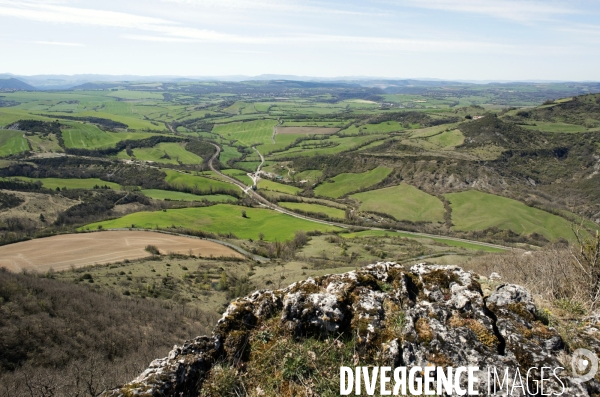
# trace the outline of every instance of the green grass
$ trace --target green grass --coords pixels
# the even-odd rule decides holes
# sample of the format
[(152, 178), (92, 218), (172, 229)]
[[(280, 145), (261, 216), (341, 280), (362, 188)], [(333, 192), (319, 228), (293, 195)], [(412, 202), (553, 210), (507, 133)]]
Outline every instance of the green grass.
[(156, 189), (145, 189), (141, 192), (148, 197), (153, 198), (151, 199), (166, 200), (164, 199), (179, 201), (202, 201), (204, 200), (212, 202), (220, 202), (234, 201), (238, 200), (234, 197), (227, 195), (220, 194), (216, 195), (203, 195), (201, 196), (183, 192), (171, 191)]
[(521, 126), (527, 129), (537, 130), (545, 132), (573, 133), (584, 132), (586, 131), (586, 127), (579, 125), (565, 123), (555, 122), (547, 122), (535, 121), (535, 125), (523, 125)]
[(237, 122), (217, 125), (213, 128), (213, 132), (221, 135), (226, 139), (236, 140), (240, 143), (249, 146), (256, 144), (262, 144), (271, 143), (271, 138), (273, 131), (273, 127), (278, 124), (276, 120), (257, 120), (259, 121)]
[(119, 132), (105, 132), (100, 129), (94, 124), (87, 124), (75, 122), (63, 122), (61, 123), (70, 127), (62, 129), (62, 137), (67, 148), (79, 148), (92, 149), (113, 147), (119, 142), (125, 140), (139, 140), (148, 138), (157, 135), (153, 133)]
[[(176, 143), (163, 143), (158, 144), (151, 148), (139, 148), (133, 149), (133, 153), (136, 158), (140, 160), (151, 161), (167, 164), (201, 164), (203, 159), (195, 154), (184, 149), (184, 144)], [(118, 156), (120, 158), (129, 158), (125, 151), (121, 151)]]
[(120, 190), (121, 186), (115, 183), (106, 181), (96, 178), (92, 178), (78, 179), (74, 178), (70, 179), (62, 178), (40, 178), (18, 177), (13, 177), (16, 179), (30, 182), (41, 181), (44, 188), (53, 189), (66, 187), (68, 189), (93, 189), (96, 185), (101, 187), (108, 186), (112, 189), (116, 190)]
[(310, 183), (314, 183), (316, 182), (318, 178), (322, 177), (323, 173), (321, 170), (305, 170), (307, 171), (300, 172), (296, 174), (295, 175), (295, 180), (298, 182), (304, 180), (308, 181)]
[(236, 159), (242, 156), (242, 153), (239, 152), (236, 147), (234, 147), (226, 145), (221, 145), (222, 149), (219, 155), (219, 162), (224, 165), (227, 166), (227, 161), (232, 159)]
[(570, 229), (570, 222), (563, 218), (529, 206), (515, 200), (477, 191), (467, 191), (459, 193), (451, 193), (444, 195), (450, 202), (452, 210), (452, 221), (456, 230), (482, 230), (494, 226), (504, 230), (511, 230), (517, 233), (528, 235), (535, 232), (543, 235), (550, 240), (554, 240), (560, 237), (571, 240), (575, 237)]
[(246, 185), (248, 186), (252, 186), (253, 182), (251, 178), (247, 175), (246, 171), (235, 169), (224, 169), (226, 170), (221, 170), (222, 173), (240, 181)]
[(460, 130), (454, 129), (455, 130), (445, 131), (438, 135), (432, 136), (426, 139), (427, 141), (433, 144), (442, 148), (453, 148), (464, 143), (464, 136)]
[(403, 183), (396, 186), (354, 194), (349, 197), (361, 202), (360, 211), (369, 211), (383, 213), (393, 216), (396, 220), (406, 220), (414, 222), (424, 221), (427, 222), (443, 222), (445, 210), (443, 204), (439, 199), (420, 190), (415, 187)]
[(304, 212), (315, 213), (321, 213), (326, 215), (330, 218), (345, 219), (345, 211), (335, 208), (329, 207), (324, 205), (309, 203), (283, 202), (277, 203), (282, 207), (287, 208), (293, 210), (299, 210)]
[(156, 123), (156, 125), (149, 121), (136, 118), (135, 115), (125, 116), (112, 113), (105, 111), (83, 111), (76, 113), (63, 113), (58, 112), (54, 114), (56, 118), (60, 118), (61, 115), (83, 117), (97, 117), (109, 119), (126, 124), (129, 129), (142, 130), (156, 130), (163, 131), (167, 129), (163, 123)]
[(13, 107), (7, 108), (0, 108), (0, 128), (3, 126), (7, 126), (19, 120), (23, 119), (34, 120), (49, 121), (53, 121), (53, 119), (43, 116), (33, 115), (27, 111), (22, 109), (18, 109)]
[[(241, 238), (248, 239), (259, 239), (259, 233), (263, 233), (266, 241), (282, 241), (292, 239), (296, 231), (310, 231), (319, 230), (324, 232), (338, 230), (338, 228), (297, 218), (267, 209), (244, 207), (227, 204), (220, 204), (209, 207), (190, 208), (162, 211), (133, 213), (117, 219), (90, 224), (80, 229), (96, 230), (100, 224), (104, 229), (117, 228), (129, 228), (132, 224), (140, 228), (167, 228), (173, 226), (216, 233), (232, 233)], [(242, 217), (242, 211), (246, 211), (247, 218)]]
[(30, 150), (27, 140), (23, 136), (23, 131), (7, 130), (0, 130), (0, 157), (4, 157), (16, 154), (25, 152)]
[(264, 155), (268, 155), (275, 151), (279, 151), (284, 149), (288, 146), (292, 144), (299, 138), (307, 136), (303, 134), (277, 134), (274, 136), (275, 144), (270, 141), (257, 147), (258, 150)]
[(412, 239), (423, 240), (431, 240), (448, 246), (462, 248), (470, 250), (489, 252), (503, 252), (506, 250), (462, 241), (458, 241), (442, 238), (421, 236), (408, 232), (402, 232), (371, 230), (368, 231), (345, 233), (340, 234), (341, 237), (352, 239), (353, 238), (371, 236), (379, 237), (390, 236), (398, 236)]
[(385, 122), (376, 124), (364, 124), (358, 126), (354, 124), (347, 128), (341, 131), (341, 133), (346, 134), (350, 134), (357, 135), (360, 133), (366, 133), (370, 134), (377, 133), (387, 133), (406, 130), (401, 124), (396, 121), (389, 121)]
[(348, 173), (342, 173), (330, 179), (334, 182), (325, 181), (314, 189), (315, 194), (317, 195), (335, 198), (338, 198), (348, 193), (372, 186), (380, 182), (391, 173), (392, 169), (385, 167), (378, 167), (370, 171), (358, 174)]
[(91, 149), (112, 147), (119, 141), (92, 124), (86, 124), (74, 122), (63, 122), (63, 124), (67, 125), (71, 128), (66, 128), (61, 130), (64, 143), (67, 148), (80, 148)]
[(266, 190), (275, 191), (292, 195), (294, 195), (301, 191), (301, 189), (294, 186), (287, 185), (279, 183), (264, 179), (259, 180), (257, 188), (260, 190)]
[(165, 169), (164, 171), (167, 175), (165, 179), (169, 184), (175, 187), (195, 189), (204, 192), (209, 192), (213, 190), (235, 190), (239, 188), (229, 183), (211, 179), (205, 177), (188, 174)]
[[(314, 140), (301, 142), (299, 146), (293, 147), (283, 152), (277, 152), (267, 157), (270, 159), (280, 159), (311, 156), (318, 155), (331, 155), (346, 151), (351, 151), (363, 146), (374, 140), (383, 140), (387, 136), (374, 134), (370, 135), (351, 137), (347, 137), (341, 138), (337, 136), (330, 136), (330, 138), (326, 140)], [(327, 144), (332, 146), (322, 147), (303, 148), (302, 145), (310, 145)]]

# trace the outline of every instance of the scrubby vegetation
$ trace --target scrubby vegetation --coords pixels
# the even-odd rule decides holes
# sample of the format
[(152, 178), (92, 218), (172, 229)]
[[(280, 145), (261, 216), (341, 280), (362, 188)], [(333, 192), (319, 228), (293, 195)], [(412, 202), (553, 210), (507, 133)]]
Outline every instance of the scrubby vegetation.
[[(162, 356), (177, 342), (206, 332), (215, 320), (217, 315), (175, 304), (166, 305), (157, 300), (129, 298), (106, 291), (95, 291), (82, 285), (57, 281), (51, 273), (44, 276), (11, 273), (0, 269), (0, 385), (0, 395), (4, 397), (25, 395), (96, 396), (105, 389), (126, 381), (143, 369), (155, 357)], [(93, 277), (85, 273), (80, 276), (83, 283), (93, 283)]]
[(0, 192), (0, 210), (16, 207), (17, 206), (24, 202), (24, 200), (10, 193), (5, 193), (1, 191)]

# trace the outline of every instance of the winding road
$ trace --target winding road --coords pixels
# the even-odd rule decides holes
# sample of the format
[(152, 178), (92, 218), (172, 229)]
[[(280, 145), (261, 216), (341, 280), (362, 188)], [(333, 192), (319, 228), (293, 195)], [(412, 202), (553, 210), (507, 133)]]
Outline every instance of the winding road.
[[(213, 161), (219, 157), (221, 149), (218, 145), (211, 143), (216, 149), (216, 151), (211, 158), (208, 163), (210, 169), (232, 184), (236, 185), (245, 193), (254, 198), (263, 206), (278, 212), (298, 218), (318, 223), (347, 229), (351, 227), (357, 229), (407, 233), (417, 237), (441, 239), (452, 241), (461, 242), (476, 245), (504, 250), (511, 250), (515, 248), (500, 245), (470, 240), (446, 236), (435, 235), (431, 234), (414, 232), (394, 229), (394, 230), (375, 227), (349, 225), (347, 224), (323, 220), (299, 214), (279, 206), (269, 201), (241, 182), (229, 176), (222, 173), (213, 166)], [(260, 152), (254, 147), (261, 158), (264, 164), (264, 158)]]

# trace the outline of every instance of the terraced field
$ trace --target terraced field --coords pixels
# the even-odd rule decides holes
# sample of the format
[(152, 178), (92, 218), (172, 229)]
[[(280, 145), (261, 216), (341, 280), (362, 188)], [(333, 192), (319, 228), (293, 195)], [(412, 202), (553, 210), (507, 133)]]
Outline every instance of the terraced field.
[(404, 183), (396, 186), (359, 193), (349, 196), (361, 203), (359, 209), (362, 211), (382, 213), (390, 215), (398, 220), (406, 220), (414, 222), (443, 222), (445, 210), (443, 204), (439, 199), (420, 190), (410, 185)]
[(370, 187), (380, 182), (392, 172), (391, 168), (383, 167), (377, 167), (370, 171), (358, 174), (348, 173), (343, 173), (336, 176), (322, 183), (314, 189), (316, 195), (335, 198), (338, 198), (348, 193)]
[[(121, 218), (95, 223), (85, 226), (80, 230), (97, 230), (100, 225), (103, 229), (120, 228), (130, 228), (133, 224), (137, 228), (168, 228), (173, 226), (224, 234), (232, 233), (238, 237), (246, 239), (259, 239), (259, 233), (264, 234), (264, 239), (268, 241), (282, 241), (291, 239), (296, 231), (327, 231), (340, 230), (338, 228), (297, 218), (267, 209), (243, 207), (226, 204), (219, 204), (211, 207), (191, 208), (151, 212), (140, 212), (127, 215)], [(242, 211), (246, 211), (246, 217), (242, 217)]]

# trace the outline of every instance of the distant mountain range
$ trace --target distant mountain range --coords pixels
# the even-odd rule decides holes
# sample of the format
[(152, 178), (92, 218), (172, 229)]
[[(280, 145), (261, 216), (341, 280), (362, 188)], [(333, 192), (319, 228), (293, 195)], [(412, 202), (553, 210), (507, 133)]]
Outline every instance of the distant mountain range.
[(174, 83), (204, 81), (226, 81), (231, 82), (254, 81), (287, 80), (314, 82), (349, 83), (357, 83), (364, 86), (424, 86), (442, 86), (467, 84), (518, 83), (563, 83), (567, 81), (501, 81), (497, 80), (481, 81), (467, 81), (461, 80), (453, 81), (429, 78), (407, 79), (400, 79), (365, 76), (324, 77), (266, 74), (255, 76), (238, 75), (220, 76), (173, 76), (169, 75), (157, 76), (117, 75), (86, 74), (70, 75), (44, 75), (24, 76), (5, 73), (0, 75), (0, 90), (62, 90), (75, 88), (90, 83), (103, 83), (126, 82), (132, 83), (143, 82), (157, 82)]
[(36, 90), (36, 88), (30, 85), (25, 83), (22, 81), (15, 78), (0, 78), (0, 91), (26, 90), (27, 91)]

